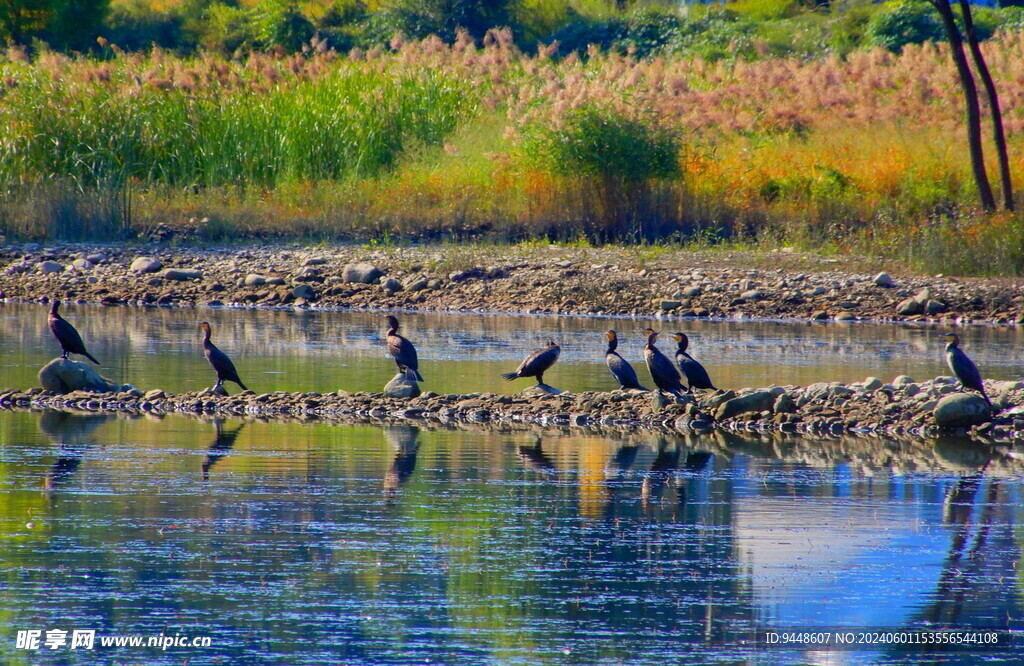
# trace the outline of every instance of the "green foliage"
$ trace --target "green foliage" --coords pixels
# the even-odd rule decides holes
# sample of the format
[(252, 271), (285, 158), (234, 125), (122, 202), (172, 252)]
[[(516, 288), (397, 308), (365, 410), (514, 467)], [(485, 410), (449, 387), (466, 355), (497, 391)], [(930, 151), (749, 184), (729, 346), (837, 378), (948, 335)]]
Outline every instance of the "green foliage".
[(241, 8), (221, 2), (214, 2), (208, 7), (203, 21), (186, 23), (195, 31), (195, 40), (206, 49), (229, 54), (251, 47), (258, 41), (256, 27), (251, 20), (250, 14)]
[(40, 39), (54, 48), (64, 50), (85, 50), (93, 47), (109, 8), (109, 0), (3, 0), (0, 4), (0, 43), (28, 44), (32, 39)]
[(868, 26), (872, 18), (877, 11), (878, 5), (871, 3), (860, 3), (846, 8), (828, 21), (829, 36), (828, 40), (830, 48), (837, 53), (846, 54), (867, 45)]
[(154, 45), (169, 49), (180, 47), (185, 42), (182, 28), (183, 18), (180, 13), (154, 10), (147, 0), (133, 0), (129, 2), (122, 2), (113, 5), (107, 19), (107, 28), (103, 31), (106, 38), (111, 42), (126, 50), (133, 51), (142, 50)]
[(552, 172), (562, 175), (589, 175), (622, 182), (639, 182), (654, 178), (669, 178), (678, 176), (680, 171), (678, 157), (681, 145), (678, 136), (653, 120), (629, 116), (608, 106), (588, 104), (565, 113), (558, 124), (536, 122), (524, 128), (523, 150), (529, 161)]
[(288, 52), (295, 52), (301, 49), (302, 45), (308, 43), (314, 34), (314, 25), (301, 14), (296, 0), (266, 0), (253, 8), (253, 21), (256, 35), (262, 47), (279, 47)]
[(730, 4), (730, 10), (755, 21), (771, 21), (795, 16), (807, 9), (805, 3), (798, 0), (738, 0)]
[(365, 24), (368, 16), (366, 4), (360, 0), (334, 0), (323, 15), (316, 23), (316, 31), (319, 37), (326, 42), (327, 46), (343, 52), (348, 50), (364, 42)]
[(435, 35), (447, 43), (454, 42), (458, 29), (463, 28), (474, 38), (481, 39), (492, 27), (512, 27), (511, 0), (395, 0), (371, 16), (367, 33), (377, 41), (386, 41), (397, 32), (411, 39), (422, 39), (430, 35)]
[(1019, 31), (1024, 30), (1024, 5), (1018, 6), (1006, 6), (1004, 3), (1005, 8), (997, 12), (991, 12), (997, 29), (1003, 29), (1011, 31)]
[(751, 36), (756, 31), (756, 24), (729, 10), (710, 12), (696, 19), (687, 19), (663, 10), (640, 9), (626, 16), (599, 21), (581, 19), (555, 32), (550, 39), (559, 41), (561, 53), (577, 52), (583, 55), (592, 44), (604, 51), (611, 51), (645, 57), (667, 54), (693, 53), (712, 60), (744, 54), (753, 55)]
[(886, 6), (871, 18), (867, 26), (867, 40), (870, 45), (883, 47), (893, 52), (900, 52), (906, 44), (918, 44), (928, 41), (939, 41), (945, 38), (943, 27), (935, 9), (926, 0), (900, 0)]

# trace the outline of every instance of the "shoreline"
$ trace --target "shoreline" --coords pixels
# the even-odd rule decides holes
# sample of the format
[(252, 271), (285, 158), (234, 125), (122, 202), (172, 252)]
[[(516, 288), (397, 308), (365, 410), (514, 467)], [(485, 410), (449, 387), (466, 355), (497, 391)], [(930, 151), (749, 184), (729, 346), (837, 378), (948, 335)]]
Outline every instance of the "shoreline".
[(1024, 438), (1024, 381), (988, 382), (987, 388), (998, 411), (990, 415), (977, 394), (960, 392), (954, 379), (943, 377), (916, 383), (908, 377), (899, 377), (887, 384), (875, 378), (851, 384), (817, 383), (803, 387), (783, 386), (723, 391), (674, 397), (660, 392), (619, 391), (548, 394), (531, 387), (513, 396), (484, 393), (440, 395), (430, 391), (414, 398), (395, 398), (379, 393), (337, 391), (331, 393), (295, 392), (256, 393), (247, 391), (227, 396), (208, 390), (171, 395), (158, 388), (147, 391), (126, 387), (118, 393), (73, 392), (61, 395), (38, 388), (0, 390), (0, 409), (75, 409), (81, 412), (157, 416), (176, 413), (209, 416), (318, 420), (393, 420), (412, 423), (511, 425), (592, 428), (642, 429), (678, 433), (708, 433), (721, 429), (737, 432), (782, 433), (822, 436), (852, 434), (870, 436), (932, 438), (951, 434), (982, 442), (1011, 444)]
[(54, 296), (69, 302), (145, 306), (222, 306), (568, 315), (638, 318), (809, 321), (896, 323), (1024, 325), (1024, 280), (888, 274), (851, 257), (843, 260), (793, 252), (695, 251), (635, 247), (585, 248), (562, 246), (438, 246), (377, 248), (360, 246), (239, 245), (208, 248), (74, 243), (43, 245), (27, 243), (0, 248), (0, 300), (42, 303)]

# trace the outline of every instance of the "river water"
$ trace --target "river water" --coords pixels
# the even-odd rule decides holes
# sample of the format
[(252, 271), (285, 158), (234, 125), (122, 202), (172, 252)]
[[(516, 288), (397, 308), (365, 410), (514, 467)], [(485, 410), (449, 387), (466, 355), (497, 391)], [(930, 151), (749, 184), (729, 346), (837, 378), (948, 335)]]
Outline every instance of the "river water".
[[(1024, 465), (1001, 451), (954, 439), (924, 442), (851, 437), (823, 439), (714, 432), (703, 436), (550, 429), (451, 429), (389, 424), (330, 424), (0, 412), (0, 662), (80, 664), (396, 664), (935, 663), (930, 652), (878, 646), (858, 651), (768, 648), (760, 636), (788, 628), (910, 628), (929, 622), (960, 629), (1023, 628), (1024, 578), (1019, 563), (1024, 542)], [(376, 313), (294, 313), (284, 311), (66, 308), (107, 375), (145, 389), (192, 390), (213, 383), (198, 346), (197, 320), (211, 321), (215, 342), (234, 357), (242, 378), (256, 390), (377, 390), (395, 372), (382, 348), (382, 318)], [(720, 387), (912, 376), (921, 380), (943, 372), (941, 330), (932, 328), (689, 321), (683, 327)], [(548, 383), (575, 391), (613, 388), (602, 363), (604, 329), (619, 329), (626, 357), (639, 358), (643, 320), (461, 315), (402, 316), (420, 351), (425, 388), (441, 392), (514, 391), (527, 384), (495, 378), (552, 336), (564, 347)], [(45, 307), (3, 305), (0, 311), (5, 386), (31, 387), (39, 366), (58, 352), (45, 327)], [(210, 646), (138, 647), (18, 648), (17, 631), (90, 631), (102, 636), (210, 638)], [(1018, 378), (1020, 335), (1011, 329), (961, 329), (965, 347), (989, 378)], [(1020, 648), (973, 649), (942, 658), (944, 663), (1020, 663)]]

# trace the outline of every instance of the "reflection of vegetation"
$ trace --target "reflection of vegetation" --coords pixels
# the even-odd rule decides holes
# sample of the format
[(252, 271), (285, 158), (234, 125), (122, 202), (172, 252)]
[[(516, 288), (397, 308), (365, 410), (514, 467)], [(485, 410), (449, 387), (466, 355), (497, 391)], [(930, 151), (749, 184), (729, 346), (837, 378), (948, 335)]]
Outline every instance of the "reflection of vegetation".
[[(44, 441), (31, 414), (4, 414), (0, 421), (4, 455), (0, 463), (1, 559), (8, 569), (0, 599), (8, 627), (31, 618), (89, 619), (126, 633), (146, 630), (159, 613), (172, 613), (184, 623), (200, 617), (224, 637), (225, 661), (237, 661), (252, 650), (278, 655), (330, 643), (352, 661), (381, 663), (389, 655), (443, 657), (442, 661), (545, 661), (561, 658), (560, 647), (573, 642), (573, 658), (582, 663), (652, 658), (651, 635), (671, 636), (670, 652), (731, 636), (735, 626), (748, 626), (759, 612), (737, 554), (735, 496), (831, 500), (842, 490), (854, 505), (882, 501), (934, 504), (934, 497), (904, 492), (910, 481), (935, 489), (934, 478), (892, 481), (883, 473), (852, 487), (832, 472), (863, 441), (777, 441), (753, 434), (733, 437), (622, 435), (619, 439), (552, 430), (533, 433), (433, 429), (428, 423), (380, 428), (256, 422), (219, 427), (212, 446), (209, 423), (185, 418), (121, 421), (92, 435), (103, 444), (101, 461), (88, 457), (74, 474), (94, 492), (63, 492), (60, 503), (46, 503), (39, 489), (41, 465), (30, 465)], [(1010, 509), (1018, 491), (983, 480), (975, 492), (994, 513), (951, 511), (949, 525), (989, 525), (989, 532), (959, 552), (990, 556), (987, 572), (1011, 573)], [(208, 484), (196, 483), (196, 465), (203, 458), (217, 465)], [(970, 480), (950, 496), (950, 507), (970, 507)], [(29, 508), (35, 521), (47, 527), (25, 539), (24, 520)], [(524, 468), (523, 449), (544, 456), (540, 469)], [(801, 459), (816, 448), (820, 473)], [(388, 478), (401, 485), (401, 492), (387, 493)], [(785, 450), (789, 460), (774, 458), (773, 447)], [(899, 445), (892, 443), (884, 451), (895, 457)], [(47, 424), (50, 434), (68, 430)]]

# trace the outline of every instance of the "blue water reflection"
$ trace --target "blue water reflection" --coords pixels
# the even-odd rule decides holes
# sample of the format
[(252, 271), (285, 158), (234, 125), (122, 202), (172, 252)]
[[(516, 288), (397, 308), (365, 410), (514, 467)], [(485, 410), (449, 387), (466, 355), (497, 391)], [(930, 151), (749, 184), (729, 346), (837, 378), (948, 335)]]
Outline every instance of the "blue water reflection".
[[(881, 649), (863, 652), (768, 650), (757, 645), (758, 630), (792, 627), (907, 627), (930, 621), (961, 628), (1021, 626), (1021, 477), (1012, 460), (952, 443), (913, 444), (860, 440), (810, 441), (718, 433), (707, 437), (544, 431), (437, 430), (406, 425), (369, 426), (198, 420), (181, 418), (126, 420), (76, 414), (0, 414), (0, 503), (3, 626), (0, 659), (5, 663), (457, 664), (872, 663), (919, 662), (928, 655)], [(210, 647), (23, 650), (14, 644), (17, 630), (94, 629), (101, 635), (210, 636)], [(1017, 651), (988, 652), (994, 663), (1018, 663)], [(975, 663), (978, 652), (954, 655), (950, 663)]]

